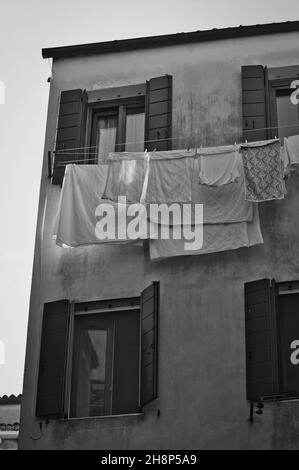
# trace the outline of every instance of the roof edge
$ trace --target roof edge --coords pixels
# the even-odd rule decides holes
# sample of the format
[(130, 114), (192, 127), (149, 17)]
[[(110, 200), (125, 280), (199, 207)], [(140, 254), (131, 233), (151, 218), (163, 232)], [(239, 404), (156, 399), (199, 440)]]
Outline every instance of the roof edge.
[(21, 394), (17, 395), (18, 396), (11, 394), (13, 395), (8, 396), (6, 395), (2, 395), (4, 396), (0, 397), (0, 405), (21, 404), (22, 395)]
[(252, 36), (292, 32), (299, 31), (299, 21), (286, 21), (288, 22), (258, 24), (254, 25), (233, 27), (218, 29), (202, 30), (191, 32), (187, 32), (164, 35), (135, 38), (93, 43), (58, 47), (46, 48), (42, 48), (42, 57), (56, 59), (88, 55), (92, 55), (128, 51), (149, 48), (154, 48), (173, 45), (197, 42), (201, 42)]

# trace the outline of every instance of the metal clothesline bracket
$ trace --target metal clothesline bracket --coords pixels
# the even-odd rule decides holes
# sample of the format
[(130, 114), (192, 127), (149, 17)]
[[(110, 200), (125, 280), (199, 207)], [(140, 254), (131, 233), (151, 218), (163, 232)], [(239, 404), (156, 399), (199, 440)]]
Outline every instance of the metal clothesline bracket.
[(251, 423), (253, 423), (254, 419), (254, 401), (252, 400), (250, 400), (250, 413), (248, 421)]
[(48, 152), (48, 178), (51, 179), (53, 175), (53, 164), (54, 164), (52, 156), (54, 152), (53, 153), (50, 149)]

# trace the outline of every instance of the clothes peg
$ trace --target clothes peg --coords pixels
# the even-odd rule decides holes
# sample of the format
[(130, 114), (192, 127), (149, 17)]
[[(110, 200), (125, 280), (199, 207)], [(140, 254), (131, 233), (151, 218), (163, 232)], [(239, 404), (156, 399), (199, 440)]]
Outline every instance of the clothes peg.
[(200, 146), (196, 148), (196, 155), (200, 155), (201, 151), (203, 147), (201, 143)]

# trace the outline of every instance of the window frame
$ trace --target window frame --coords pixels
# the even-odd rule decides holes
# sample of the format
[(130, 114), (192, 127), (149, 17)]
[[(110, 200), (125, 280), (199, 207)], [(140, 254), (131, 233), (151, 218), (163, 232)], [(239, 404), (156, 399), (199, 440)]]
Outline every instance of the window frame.
[[(142, 108), (146, 115), (146, 99), (145, 95), (136, 96), (118, 99), (101, 100), (93, 103), (88, 103), (87, 108), (87, 116), (85, 146), (90, 149), (89, 152), (87, 148), (85, 155), (86, 163), (93, 164), (97, 164), (97, 136), (95, 130), (96, 129), (95, 122), (96, 124), (95, 115), (104, 116), (110, 113), (117, 116), (116, 148), (116, 151), (121, 152), (125, 151), (125, 143), (126, 121), (127, 110)], [(144, 149), (145, 145), (146, 136), (144, 136)]]
[(277, 282), (275, 290), (275, 299), (276, 317), (277, 329), (276, 333), (277, 343), (278, 370), (279, 382), (279, 387), (281, 392), (280, 399), (283, 401), (287, 400), (291, 401), (295, 400), (299, 400), (299, 383), (298, 386), (298, 393), (294, 396), (287, 393), (283, 393), (285, 386), (283, 378), (283, 371), (282, 352), (282, 347), (281, 334), (282, 336), (281, 327), (281, 320), (280, 320), (282, 312), (279, 311), (279, 306), (278, 297), (284, 297), (287, 295), (299, 295), (299, 281), (294, 281), (284, 282)]
[[(86, 418), (69, 418), (69, 402), (71, 379), (71, 362), (73, 347), (74, 315), (79, 310), (89, 313), (98, 313), (99, 309), (107, 313), (116, 312), (116, 324), (119, 323), (116, 329), (117, 341), (116, 357), (118, 370), (114, 377), (117, 381), (114, 414), (109, 416), (114, 416), (138, 415), (143, 414), (144, 407), (151, 403), (159, 397), (158, 386), (158, 368), (160, 292), (160, 281), (152, 281), (149, 285), (141, 290), (140, 296), (88, 301), (61, 299), (43, 303), (38, 374), (37, 381), (35, 411), (35, 416), (39, 418), (65, 420)], [(135, 374), (131, 376), (131, 389), (126, 388), (126, 377), (131, 367), (134, 362)], [(134, 330), (134, 336), (127, 351), (127, 339)], [(124, 311), (133, 309), (133, 314), (126, 320)], [(130, 354), (130, 361), (123, 360), (126, 352)]]
[[(293, 401), (299, 400), (299, 378), (298, 381), (298, 391), (291, 394), (284, 392), (286, 385), (283, 380), (283, 353), (281, 323), (280, 316), (283, 312), (279, 310), (279, 298), (289, 295), (299, 295), (299, 280), (285, 281), (275, 281), (275, 279), (264, 278), (250, 281), (244, 284), (245, 296), (245, 339), (246, 361), (246, 377), (247, 399), (252, 405), (254, 402)], [(271, 357), (267, 362), (271, 365), (272, 373), (271, 382), (272, 392), (267, 394), (254, 395), (255, 391), (248, 396), (248, 386), (263, 377), (254, 376), (248, 377), (248, 373), (252, 367), (261, 362), (255, 358), (254, 362), (249, 364), (247, 359), (251, 360), (252, 351), (269, 348)], [(262, 324), (267, 322), (267, 342), (262, 344), (259, 338), (259, 346), (252, 347), (253, 342), (247, 343), (248, 337), (257, 331), (261, 334), (265, 329)], [(253, 288), (252, 285), (268, 281), (268, 290), (263, 286)], [(251, 318), (253, 306), (257, 308), (255, 315), (258, 320), (257, 324)], [(261, 291), (268, 292), (266, 302), (261, 295)], [(254, 298), (254, 302), (249, 298), (253, 291), (258, 296)], [(252, 292), (246, 294), (246, 285)], [(251, 327), (254, 323), (255, 328)], [(247, 321), (249, 325), (247, 330)]]
[[(104, 416), (112, 414), (113, 386), (113, 370), (114, 360), (115, 338), (115, 320), (113, 317), (108, 320), (106, 316), (106, 318), (102, 319), (102, 330), (105, 330), (107, 333), (107, 354), (105, 359), (106, 365), (106, 372), (108, 372), (109, 379), (105, 385), (105, 394), (104, 407), (106, 411), (103, 415)], [(73, 323), (74, 327), (72, 332), (73, 336), (73, 348), (70, 352), (71, 356), (72, 366), (70, 374), (70, 394), (68, 398), (69, 404), (69, 415), (71, 418), (72, 402), (73, 397), (76, 404), (77, 392), (77, 388), (73, 396), (72, 391), (73, 379), (76, 383), (79, 373), (80, 375), (80, 370), (73, 367), (74, 365), (73, 359), (76, 353), (78, 356), (79, 352), (79, 345), (75, 348), (76, 339), (75, 322), (76, 317), (83, 319), (85, 315), (82, 315), (82, 311), (74, 314), (74, 321)], [(103, 416), (101, 415), (92, 415), (86, 417)], [(107, 412), (109, 408), (110, 413)], [(101, 312), (98, 313), (101, 315)]]
[[(277, 102), (276, 95), (277, 91), (282, 91), (289, 90), (291, 96), (293, 89), (291, 89), (291, 84), (294, 80), (298, 80), (297, 76), (285, 78), (277, 79), (268, 79), (268, 101), (269, 101), (267, 109), (268, 119), (270, 129), (268, 133), (270, 138), (274, 138), (279, 136), (278, 121)], [(299, 115), (298, 117), (298, 124), (299, 122)], [(299, 132), (299, 126), (298, 128), (298, 134)]]
[[(67, 352), (67, 359), (65, 379), (65, 398), (64, 396), (65, 410), (64, 419), (69, 420), (87, 419), (112, 418), (118, 416), (131, 416), (143, 414), (140, 407), (141, 377), (140, 371), (141, 365), (141, 349), (142, 345), (141, 340), (142, 329), (141, 312), (141, 297), (132, 297), (134, 298), (115, 299), (111, 300), (80, 302), (71, 302), (70, 315), (69, 332)], [(139, 309), (139, 353), (138, 362), (139, 366), (138, 389), (138, 404), (139, 412), (135, 413), (109, 414), (92, 416), (80, 417), (71, 417), (71, 399), (72, 387), (73, 365), (74, 340), (75, 332), (75, 318), (76, 316), (107, 313), (118, 313), (126, 311), (134, 311)], [(113, 342), (112, 361), (112, 385), (113, 383), (114, 354), (115, 338), (115, 320), (114, 322)], [(111, 408), (112, 406), (112, 397), (111, 399)], [(111, 390), (111, 398), (113, 393)]]

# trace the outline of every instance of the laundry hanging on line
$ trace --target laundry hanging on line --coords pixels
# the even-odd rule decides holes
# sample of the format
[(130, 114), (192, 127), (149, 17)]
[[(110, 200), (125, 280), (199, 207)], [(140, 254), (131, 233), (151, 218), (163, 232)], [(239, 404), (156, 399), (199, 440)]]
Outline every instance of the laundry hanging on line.
[[(108, 172), (108, 165), (67, 165), (54, 229), (54, 238), (58, 246), (65, 247), (76, 247), (84, 245), (115, 244), (141, 244), (142, 241), (133, 239), (126, 236), (126, 231), (123, 237), (119, 237), (129, 225), (134, 216), (127, 216), (127, 204), (122, 205), (102, 198)], [(105, 208), (112, 209), (115, 214), (115, 230), (112, 238), (105, 238), (106, 231), (103, 228), (101, 233), (101, 224), (98, 224), (105, 209)], [(148, 226), (146, 232), (151, 233), (150, 224), (147, 220), (146, 211), (140, 212)], [(118, 227), (118, 221), (121, 215), (125, 222), (123, 227)], [(97, 208), (101, 206), (101, 216), (97, 215)], [(98, 237), (102, 235), (102, 239)]]
[(149, 203), (191, 202), (191, 191), (195, 151), (195, 150), (180, 150), (160, 152), (129, 153), (125, 152), (114, 153), (110, 153), (107, 160), (109, 166), (106, 186), (103, 197), (116, 202), (119, 196), (125, 196), (128, 203), (134, 203), (138, 202)]
[[(119, 195), (125, 195), (128, 201), (132, 203), (140, 202), (141, 194), (145, 189), (145, 195), (141, 200), (147, 204), (168, 203), (170, 207), (174, 203), (182, 200), (185, 202), (178, 202), (182, 205), (186, 202), (191, 203), (194, 210), (194, 204), (204, 204), (204, 223), (232, 223), (252, 220), (252, 208), (251, 203), (245, 200), (244, 172), (240, 155), (238, 155), (237, 164), (238, 179), (233, 185), (213, 186), (198, 184), (197, 176), (200, 163), (195, 157), (195, 150), (178, 150), (174, 151), (156, 152), (149, 153), (149, 174), (146, 189), (143, 182), (146, 172), (145, 153), (111, 153), (108, 160), (111, 164), (108, 170), (105, 197), (116, 202)], [(152, 221), (158, 223), (157, 219)]]
[(292, 171), (299, 171), (299, 135), (293, 135), (295, 136), (291, 136), (284, 138), (284, 144), (286, 155), (288, 168)]
[(197, 149), (197, 153), (199, 161), (199, 183), (211, 186), (220, 186), (235, 182), (237, 181), (240, 175), (238, 162), (239, 158), (239, 147), (236, 145), (229, 145), (231, 146), (226, 146), (206, 148), (201, 148)]
[(283, 177), (283, 171), (281, 157), (280, 139), (273, 139), (275, 140), (255, 142), (246, 144), (242, 144), (240, 150), (243, 162), (245, 178), (245, 196), (248, 201), (256, 202), (269, 201), (275, 199), (282, 199), (286, 193), (286, 189)]
[(191, 242), (183, 237), (179, 239), (174, 239), (172, 235), (167, 239), (153, 239), (149, 241), (150, 253), (150, 260), (157, 261), (172, 257), (201, 255), (206, 254), (238, 249), (244, 247), (248, 248), (263, 243), (263, 238), (260, 227), (258, 205), (254, 203), (253, 214), (253, 218), (252, 222), (244, 222), (228, 224), (209, 224), (203, 225), (203, 244), (200, 248), (192, 250), (186, 249), (186, 243)]
[[(164, 203), (169, 204), (177, 202), (183, 206), (187, 202), (193, 204), (204, 204), (203, 228), (204, 244), (201, 249), (186, 253), (184, 247), (184, 237), (180, 240), (160, 240), (153, 237), (150, 241), (150, 254), (152, 259), (161, 259), (168, 256), (194, 255), (234, 249), (263, 243), (256, 202), (283, 198), (286, 191), (283, 179), (282, 161), (286, 169), (292, 160), (292, 166), (296, 166), (297, 139), (289, 140), (289, 148), (285, 138), (285, 146), (281, 147), (278, 139), (247, 144), (243, 144), (233, 172), (229, 172), (230, 177), (223, 180), (221, 185), (202, 184), (197, 181), (201, 171), (200, 162), (195, 149), (160, 152), (127, 152), (110, 154), (107, 165), (68, 165), (62, 190), (55, 229), (56, 243), (61, 246), (74, 246), (100, 244), (141, 244), (142, 240), (99, 240), (94, 232), (98, 221), (95, 210), (99, 204), (111, 203), (117, 212), (126, 209), (117, 205), (118, 196), (126, 196), (128, 204), (142, 202), (146, 205)], [(151, 225), (153, 234), (159, 221), (148, 218), (146, 223)], [(222, 158), (229, 154), (237, 146), (225, 146), (228, 151), (223, 153)], [(214, 146), (210, 151), (205, 149), (207, 159), (216, 151)], [(217, 152), (224, 149), (220, 146)]]
[(134, 203), (139, 202), (144, 199), (144, 184), (148, 168), (148, 157), (146, 152), (121, 152), (117, 153), (110, 153), (107, 160), (109, 164), (105, 187), (102, 198), (117, 202), (119, 196), (121, 195), (126, 197), (128, 203)]
[[(245, 200), (245, 184), (243, 167), (241, 157), (238, 161), (239, 171), (239, 178), (235, 183), (221, 186), (211, 186), (198, 183), (199, 161), (195, 158), (192, 181), (191, 196), (191, 224), (195, 225), (195, 217), (194, 210), (195, 204), (203, 204), (203, 224), (215, 224), (228, 223), (247, 222), (252, 221), (253, 215), (253, 203), (249, 201)], [(159, 224), (159, 220), (151, 215), (151, 221)], [(185, 204), (180, 204), (182, 211)], [(171, 209), (171, 203), (169, 203), (169, 209)], [(170, 219), (170, 226), (172, 224)]]

